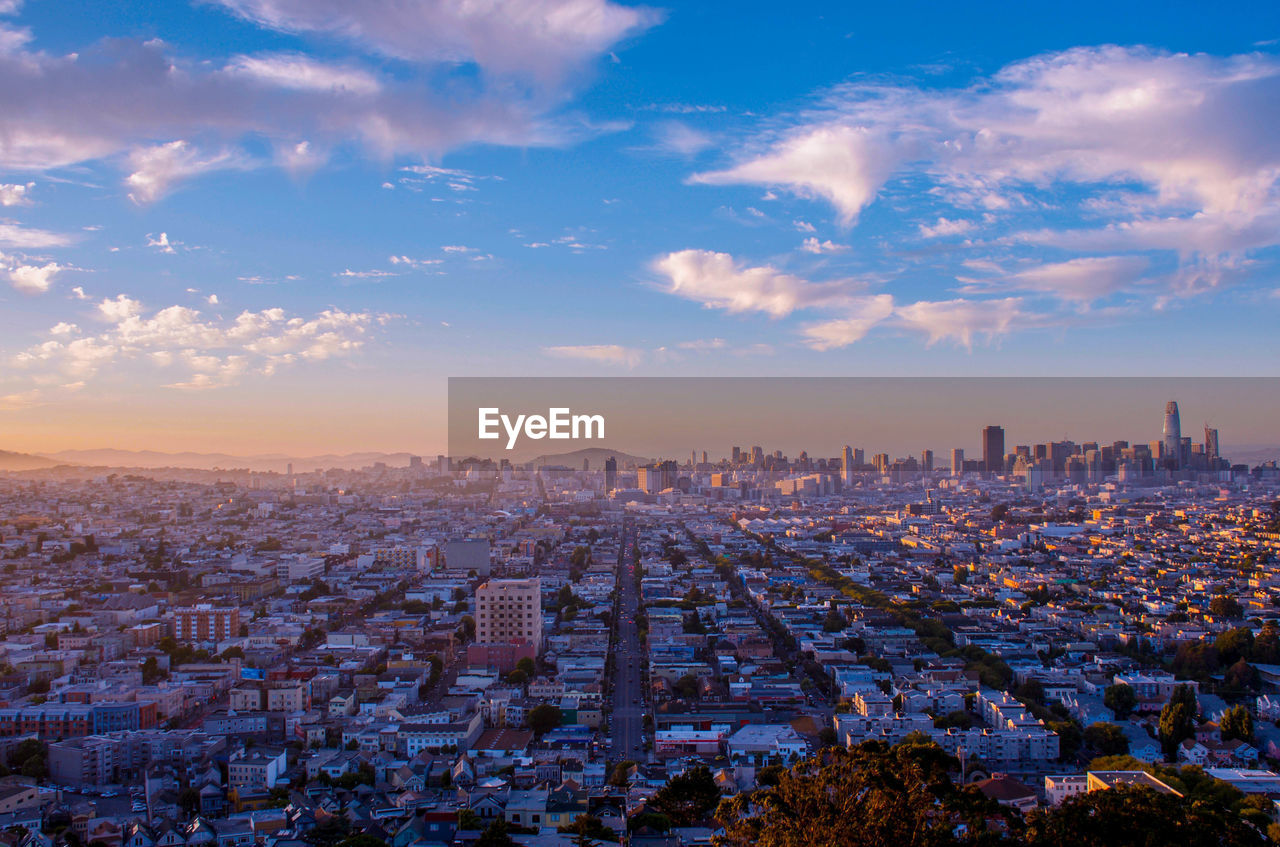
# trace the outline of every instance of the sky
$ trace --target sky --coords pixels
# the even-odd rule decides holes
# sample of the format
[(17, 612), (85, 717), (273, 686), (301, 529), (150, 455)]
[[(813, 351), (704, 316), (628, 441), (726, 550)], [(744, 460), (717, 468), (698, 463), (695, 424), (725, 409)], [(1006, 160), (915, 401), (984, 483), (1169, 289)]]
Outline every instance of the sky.
[(385, 0), (199, 0), (195, 2), (0, 0), (0, 448), (32, 452), (95, 448), (293, 453), (444, 450), (448, 376), (1274, 376), (1280, 353), (1280, 183), (1280, 7), (1273, 3), (624, 3), (605, 0), (478, 0), (470, 3)]

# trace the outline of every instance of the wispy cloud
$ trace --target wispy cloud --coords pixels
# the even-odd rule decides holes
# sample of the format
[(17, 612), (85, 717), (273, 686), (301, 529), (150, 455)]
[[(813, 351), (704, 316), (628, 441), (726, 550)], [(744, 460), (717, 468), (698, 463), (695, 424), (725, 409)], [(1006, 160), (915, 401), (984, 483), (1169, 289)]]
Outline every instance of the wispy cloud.
[(776, 317), (783, 317), (800, 308), (837, 303), (853, 293), (851, 284), (844, 282), (814, 283), (767, 265), (753, 267), (737, 263), (730, 254), (691, 249), (668, 254), (655, 262), (652, 268), (667, 279), (667, 293), (732, 313), (761, 312)]
[[(1167, 252), (1184, 270), (1168, 277), (1167, 295), (1195, 294), (1221, 284), (1249, 251), (1280, 245), (1280, 134), (1258, 115), (1271, 114), (1280, 90), (1280, 58), (1259, 53), (1226, 57), (1109, 46), (1072, 49), (1019, 61), (962, 89), (879, 81), (849, 83), (828, 91), (817, 107), (787, 119), (773, 119), (757, 136), (743, 141), (727, 166), (694, 174), (691, 183), (764, 186), (830, 204), (839, 222), (851, 227), (876, 199), (896, 185), (893, 212), (917, 214), (920, 201), (952, 208), (915, 227), (925, 239), (966, 237), (995, 220), (1014, 232), (1000, 243), (1057, 247), (1082, 253)], [(1020, 281), (1029, 289), (1099, 291), (1124, 287), (1106, 274), (1094, 285), (1064, 280), (1085, 264), (1031, 273)], [(1056, 207), (1054, 229), (1043, 229), (1043, 203)]]
[(798, 312), (820, 312), (827, 317), (800, 326), (800, 339), (815, 350), (831, 350), (854, 344), (879, 326), (895, 326), (926, 335), (928, 346), (947, 339), (969, 349), (977, 338), (989, 341), (1021, 327), (1039, 327), (1048, 324), (1050, 317), (1024, 309), (1021, 298), (923, 300), (899, 304), (891, 294), (867, 294), (868, 283), (856, 280), (816, 282), (786, 273), (768, 265), (752, 266), (735, 261), (730, 254), (688, 249), (659, 258), (651, 267), (668, 280), (665, 292), (731, 313), (759, 312), (780, 319)]
[(622, 366), (630, 368), (640, 363), (644, 357), (644, 350), (613, 344), (606, 345), (584, 345), (552, 346), (544, 348), (545, 352), (556, 357), (583, 360), (597, 363)]
[(364, 0), (355, 6), (340, 0), (213, 0), (240, 16), (268, 28), (290, 33), (316, 33), (339, 38), (378, 54), (416, 62), (435, 63), (472, 62), (491, 73), (528, 77), (556, 83), (572, 70), (608, 52), (616, 42), (658, 23), (662, 14), (655, 10), (597, 0), (501, 0), (487, 3), (402, 3), (395, 0)]

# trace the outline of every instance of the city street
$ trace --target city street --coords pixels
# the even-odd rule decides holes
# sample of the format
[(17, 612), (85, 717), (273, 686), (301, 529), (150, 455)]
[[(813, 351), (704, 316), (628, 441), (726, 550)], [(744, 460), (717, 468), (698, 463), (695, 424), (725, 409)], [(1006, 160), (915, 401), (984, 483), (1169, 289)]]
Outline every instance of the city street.
[(643, 655), (636, 620), (639, 607), (639, 599), (635, 577), (636, 565), (631, 556), (631, 543), (624, 523), (619, 549), (618, 574), (619, 601), (615, 643), (610, 742), (610, 759), (614, 762), (625, 760), (643, 761), (647, 758), (644, 746), (644, 716), (645, 700), (642, 681)]

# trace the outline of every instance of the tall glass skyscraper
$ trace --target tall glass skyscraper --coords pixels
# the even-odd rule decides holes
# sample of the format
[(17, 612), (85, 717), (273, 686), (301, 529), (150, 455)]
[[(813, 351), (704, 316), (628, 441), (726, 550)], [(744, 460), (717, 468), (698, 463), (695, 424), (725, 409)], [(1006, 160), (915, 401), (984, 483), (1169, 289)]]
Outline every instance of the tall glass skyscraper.
[(1164, 460), (1175, 468), (1181, 466), (1181, 439), (1180, 416), (1177, 402), (1172, 400), (1167, 403), (1164, 416), (1163, 437)]

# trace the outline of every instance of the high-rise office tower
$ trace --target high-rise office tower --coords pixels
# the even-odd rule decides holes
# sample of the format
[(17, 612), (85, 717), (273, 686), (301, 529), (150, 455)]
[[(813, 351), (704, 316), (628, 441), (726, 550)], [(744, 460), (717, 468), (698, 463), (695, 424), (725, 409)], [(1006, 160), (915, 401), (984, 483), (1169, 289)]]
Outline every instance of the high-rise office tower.
[(762, 446), (753, 446), (751, 449), (751, 463), (758, 466), (763, 464), (764, 458), (764, 452)]
[(605, 476), (605, 492), (615, 490), (617, 486), (617, 462), (616, 457), (611, 456), (605, 460), (604, 468)]
[(701, 463), (704, 465), (709, 464), (708, 451), (704, 450), (703, 449), (701, 457)]
[(678, 466), (674, 460), (667, 460), (643, 466), (638, 469), (638, 487), (647, 493), (656, 494), (676, 486), (678, 475)]
[(841, 459), (841, 472), (842, 480), (846, 485), (852, 483), (853, 478), (854, 455), (853, 450), (850, 446), (846, 445), (842, 450)]
[(926, 449), (921, 452), (921, 469), (926, 473), (932, 472), (934, 468), (934, 454), (932, 450)]
[(1172, 400), (1167, 403), (1164, 416), (1163, 431), (1163, 454), (1165, 462), (1170, 464), (1175, 468), (1180, 466), (1181, 438), (1180, 417), (1177, 402)]
[(741, 459), (741, 448), (735, 445), (732, 449), (732, 455), (731, 460), (732, 464), (736, 465), (740, 463)]
[(1002, 427), (993, 425), (982, 428), (983, 466), (986, 473), (1002, 473), (1004, 468), (1004, 453), (1005, 433)]
[(954, 448), (951, 452), (951, 470), (952, 476), (959, 476), (963, 474), (964, 470), (964, 450), (959, 448)]
[(1215, 460), (1220, 457), (1219, 446), (1219, 434), (1217, 428), (1210, 428), (1207, 424), (1205, 427), (1205, 451), (1207, 458), (1211, 461)]

